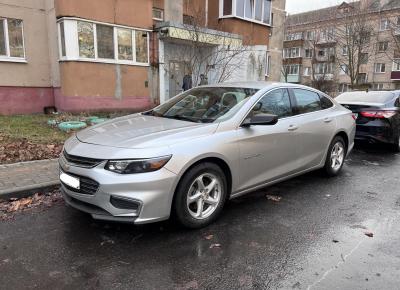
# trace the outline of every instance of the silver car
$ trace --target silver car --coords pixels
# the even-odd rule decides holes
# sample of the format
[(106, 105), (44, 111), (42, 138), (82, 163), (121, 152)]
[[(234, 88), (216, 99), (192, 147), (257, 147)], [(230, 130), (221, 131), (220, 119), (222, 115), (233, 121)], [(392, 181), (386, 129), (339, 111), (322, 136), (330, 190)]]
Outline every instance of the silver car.
[(59, 160), (62, 191), (66, 202), (73, 207), (90, 214), (96, 219), (126, 222), (141, 224), (165, 220), (173, 215), (180, 224), (190, 228), (198, 228), (210, 224), (219, 216), (226, 201), (255, 190), (310, 171), (322, 168), (330, 176), (336, 176), (342, 168), (346, 156), (353, 148), (355, 132), (355, 119), (351, 112), (321, 92), (304, 86), (278, 83), (257, 82), (253, 83), (234, 83), (197, 87), (181, 94), (150, 111), (114, 119), (79, 132), (65, 143), (64, 150)]

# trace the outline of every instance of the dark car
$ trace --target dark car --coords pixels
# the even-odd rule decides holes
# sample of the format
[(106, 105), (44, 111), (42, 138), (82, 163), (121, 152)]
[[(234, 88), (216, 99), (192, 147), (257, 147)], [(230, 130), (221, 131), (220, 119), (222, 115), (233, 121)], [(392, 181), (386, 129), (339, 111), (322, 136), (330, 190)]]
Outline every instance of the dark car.
[(356, 135), (355, 139), (364, 141), (389, 144), (396, 152), (400, 152), (400, 91), (388, 92), (390, 91), (374, 91), (370, 92), (349, 92), (339, 95), (336, 99), (340, 104), (349, 109), (357, 116), (356, 124)]

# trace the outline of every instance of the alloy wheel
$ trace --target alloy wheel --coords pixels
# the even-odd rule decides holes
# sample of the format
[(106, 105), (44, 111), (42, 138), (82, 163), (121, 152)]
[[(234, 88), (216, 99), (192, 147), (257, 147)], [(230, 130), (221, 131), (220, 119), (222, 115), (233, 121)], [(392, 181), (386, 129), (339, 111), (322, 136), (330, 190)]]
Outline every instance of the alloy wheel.
[(331, 165), (332, 169), (336, 171), (340, 169), (344, 161), (345, 155), (345, 151), (344, 146), (341, 142), (337, 142), (333, 147), (331, 153)]
[(187, 208), (190, 214), (193, 218), (201, 220), (207, 218), (212, 215), (217, 208), (221, 201), (222, 191), (221, 181), (218, 177), (213, 174), (209, 173), (204, 173), (199, 176), (194, 180), (189, 189), (187, 197)]

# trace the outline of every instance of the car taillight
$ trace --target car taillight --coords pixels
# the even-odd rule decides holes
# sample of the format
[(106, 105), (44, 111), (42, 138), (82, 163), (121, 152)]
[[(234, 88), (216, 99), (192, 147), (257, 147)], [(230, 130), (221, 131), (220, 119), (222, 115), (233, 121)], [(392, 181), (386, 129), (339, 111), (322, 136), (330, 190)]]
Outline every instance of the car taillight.
[(357, 120), (357, 116), (358, 118), (357, 114), (354, 114), (353, 112), (352, 117), (354, 120)]
[(397, 112), (395, 111), (364, 111), (360, 113), (363, 117), (372, 118), (379, 118), (381, 119), (393, 117)]

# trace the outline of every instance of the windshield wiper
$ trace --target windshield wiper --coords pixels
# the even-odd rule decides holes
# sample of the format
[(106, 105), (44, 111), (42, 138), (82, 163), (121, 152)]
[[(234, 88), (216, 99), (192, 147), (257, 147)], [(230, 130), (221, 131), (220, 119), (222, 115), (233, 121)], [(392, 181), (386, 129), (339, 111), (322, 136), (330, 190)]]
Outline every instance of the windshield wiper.
[(201, 120), (188, 117), (184, 116), (176, 115), (172, 116), (168, 116), (162, 115), (163, 116), (159, 116), (162, 117), (172, 119), (180, 120), (185, 121), (193, 122), (197, 123), (201, 122)]

